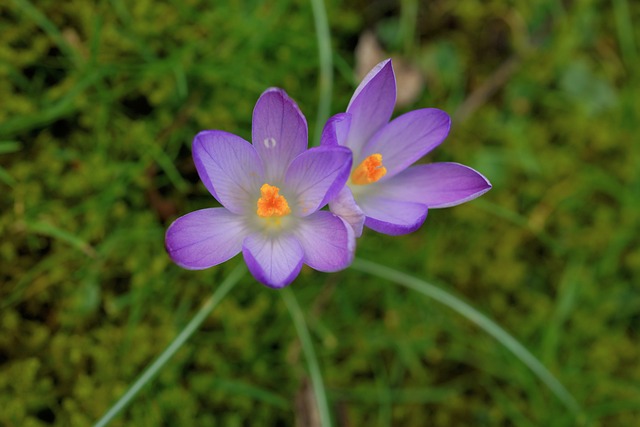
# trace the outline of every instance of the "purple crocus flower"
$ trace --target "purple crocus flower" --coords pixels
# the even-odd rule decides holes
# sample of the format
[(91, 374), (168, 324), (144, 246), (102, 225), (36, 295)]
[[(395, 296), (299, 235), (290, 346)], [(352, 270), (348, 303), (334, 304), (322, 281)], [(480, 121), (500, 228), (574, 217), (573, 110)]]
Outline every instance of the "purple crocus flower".
[(258, 281), (270, 287), (280, 288), (289, 284), (296, 278), (304, 263), (317, 270), (331, 272), (345, 268), (352, 262), (356, 240), (352, 228), (341, 218), (326, 210), (319, 210), (343, 188), (351, 167), (352, 156), (349, 150), (336, 144), (332, 132), (324, 132), (324, 138), (332, 140), (319, 147), (307, 149), (308, 130), (306, 120), (296, 104), (281, 89), (269, 89), (261, 95), (253, 111), (252, 144), (237, 136), (223, 131), (211, 130), (201, 132), (194, 138), (192, 150), (197, 171), (204, 185), (223, 207), (198, 210), (181, 217), (171, 224), (166, 233), (166, 248), (173, 261), (186, 269), (205, 269), (221, 263), (242, 252), (249, 270)]
[(411, 166), (416, 161), (439, 145), (446, 137), (450, 128), (450, 118), (445, 112), (432, 108), (411, 111), (389, 122), (393, 111), (396, 97), (396, 82), (391, 60), (385, 60), (372, 69), (355, 91), (345, 113), (335, 115), (325, 124), (324, 132), (335, 137), (322, 139), (325, 146), (335, 143), (350, 148), (353, 153), (353, 168), (346, 186), (330, 204), (331, 211), (341, 216), (351, 224), (357, 236), (361, 236), (363, 225), (384, 234), (399, 235), (415, 231), (424, 223), (429, 208), (443, 208), (460, 204), (480, 196), (491, 188), (489, 181), (478, 172), (462, 164), (445, 162)]

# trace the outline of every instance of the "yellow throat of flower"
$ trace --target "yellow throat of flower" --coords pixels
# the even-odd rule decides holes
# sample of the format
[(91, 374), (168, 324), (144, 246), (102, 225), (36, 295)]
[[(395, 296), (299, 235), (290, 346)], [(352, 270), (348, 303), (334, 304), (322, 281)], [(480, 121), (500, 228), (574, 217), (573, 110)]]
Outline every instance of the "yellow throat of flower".
[(356, 185), (367, 185), (377, 181), (387, 174), (387, 170), (382, 163), (382, 156), (380, 153), (376, 153), (369, 156), (360, 163), (351, 174), (351, 182)]
[(291, 211), (291, 210), (285, 197), (279, 194), (279, 188), (266, 183), (260, 188), (261, 196), (257, 202), (257, 215), (264, 218), (275, 217), (282, 217), (288, 215)]

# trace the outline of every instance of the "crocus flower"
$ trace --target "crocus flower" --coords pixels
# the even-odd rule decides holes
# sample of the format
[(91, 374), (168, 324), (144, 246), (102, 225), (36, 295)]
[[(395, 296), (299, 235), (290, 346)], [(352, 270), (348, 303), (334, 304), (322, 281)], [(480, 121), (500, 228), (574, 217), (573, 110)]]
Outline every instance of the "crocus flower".
[[(347, 222), (327, 210), (319, 210), (343, 188), (351, 167), (351, 152), (331, 141), (320, 147), (307, 149), (308, 132), (306, 120), (294, 101), (281, 89), (269, 89), (261, 95), (253, 111), (252, 144), (237, 136), (223, 131), (211, 130), (201, 132), (194, 138), (192, 150), (197, 171), (206, 188), (223, 207), (202, 209), (181, 217), (171, 224), (166, 233), (166, 246), (169, 256), (180, 266), (187, 269), (205, 269), (224, 262), (242, 251), (246, 263), (253, 276), (260, 282), (270, 287), (279, 288), (289, 284), (296, 278), (304, 263), (317, 270), (331, 272), (345, 268), (351, 263), (355, 246), (354, 233)], [(335, 140), (331, 132), (325, 132), (324, 137)]]
[(330, 204), (331, 211), (341, 216), (351, 224), (357, 236), (361, 235), (363, 225), (382, 233), (392, 235), (406, 234), (416, 230), (424, 223), (429, 208), (443, 208), (460, 204), (480, 196), (491, 188), (489, 181), (478, 172), (462, 164), (445, 162), (411, 166), (416, 161), (439, 145), (448, 135), (451, 120), (445, 112), (432, 108), (421, 109), (406, 113), (389, 122), (393, 111), (396, 97), (396, 83), (391, 60), (385, 60), (372, 69), (355, 91), (345, 113), (341, 113), (329, 119), (324, 129), (325, 134), (337, 137), (323, 139), (323, 145), (336, 144), (350, 148), (353, 153), (353, 168), (346, 186)]

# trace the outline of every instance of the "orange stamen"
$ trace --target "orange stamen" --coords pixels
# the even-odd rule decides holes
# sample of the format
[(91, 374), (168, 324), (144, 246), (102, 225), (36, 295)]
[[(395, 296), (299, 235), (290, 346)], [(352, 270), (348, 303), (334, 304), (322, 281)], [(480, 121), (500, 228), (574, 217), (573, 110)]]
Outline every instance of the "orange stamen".
[(369, 156), (361, 162), (359, 166), (355, 168), (355, 169), (351, 175), (351, 183), (358, 185), (365, 185), (373, 183), (377, 181), (387, 174), (387, 169), (382, 164), (382, 155), (378, 153)]
[(260, 189), (261, 195), (257, 202), (257, 215), (264, 218), (271, 217), (280, 217), (288, 215), (291, 211), (287, 201), (284, 196), (279, 195), (279, 188), (265, 183)]

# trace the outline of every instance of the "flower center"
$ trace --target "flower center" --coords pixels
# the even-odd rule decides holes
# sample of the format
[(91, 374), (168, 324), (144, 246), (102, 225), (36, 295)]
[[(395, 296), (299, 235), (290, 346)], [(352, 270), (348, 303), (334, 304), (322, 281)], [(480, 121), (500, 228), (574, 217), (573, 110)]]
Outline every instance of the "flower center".
[(291, 211), (291, 210), (285, 197), (279, 194), (279, 188), (266, 183), (260, 188), (261, 196), (257, 202), (257, 215), (264, 218), (275, 217), (282, 217), (288, 215)]
[(387, 174), (387, 170), (382, 163), (382, 156), (380, 153), (376, 153), (369, 156), (360, 163), (351, 174), (351, 183), (358, 185), (367, 185), (377, 181)]

